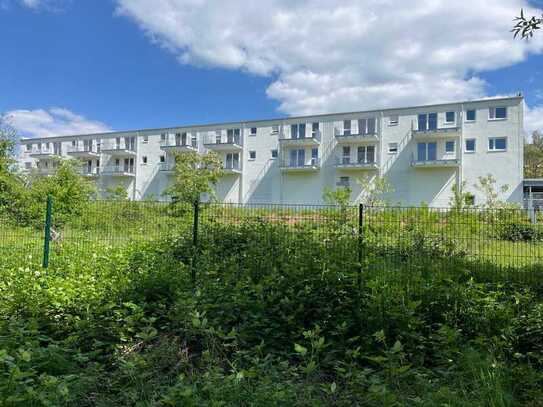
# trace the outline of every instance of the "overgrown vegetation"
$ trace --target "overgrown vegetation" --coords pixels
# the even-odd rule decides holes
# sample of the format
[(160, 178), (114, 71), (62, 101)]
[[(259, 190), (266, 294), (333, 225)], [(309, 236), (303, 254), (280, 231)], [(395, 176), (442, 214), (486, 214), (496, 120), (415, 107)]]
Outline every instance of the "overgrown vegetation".
[[(0, 265), (0, 398), (5, 405), (70, 405), (87, 406), (164, 405), (180, 406), (221, 405), (313, 405), (534, 406), (543, 398), (542, 295), (539, 273), (533, 284), (506, 283), (487, 266), (474, 265), (455, 236), (431, 232), (428, 225), (447, 225), (440, 216), (429, 211), (423, 224), (408, 213), (399, 224), (392, 212), (374, 212), (375, 220), (364, 226), (362, 269), (357, 260), (359, 237), (349, 232), (351, 217), (342, 229), (331, 214), (300, 213), (294, 222), (291, 214), (256, 212), (250, 217), (240, 213), (206, 213), (203, 207), (197, 258), (195, 263), (189, 215), (176, 220), (189, 226), (186, 231), (168, 233), (161, 238), (135, 244), (104, 247), (95, 243), (84, 246), (67, 241), (55, 246), (53, 267), (43, 271), (33, 260), (19, 260), (11, 251)], [(383, 231), (402, 227), (402, 239), (386, 240)], [(192, 285), (191, 270), (197, 266), (197, 286)], [(303, 221), (304, 216), (318, 217), (319, 224)], [(356, 283), (361, 271), (362, 287)]]

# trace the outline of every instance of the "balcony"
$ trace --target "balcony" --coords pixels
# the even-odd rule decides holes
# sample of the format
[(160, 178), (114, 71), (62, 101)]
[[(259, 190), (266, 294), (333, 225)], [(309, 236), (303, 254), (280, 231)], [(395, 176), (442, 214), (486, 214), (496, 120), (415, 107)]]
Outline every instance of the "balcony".
[(100, 168), (98, 167), (93, 168), (89, 169), (88, 167), (84, 167), (79, 170), (79, 174), (84, 177), (89, 178), (95, 178), (99, 176), (100, 174)]
[(204, 141), (204, 147), (210, 150), (218, 152), (237, 152), (242, 151), (243, 147), (242, 146), (243, 142), (241, 136), (230, 136), (226, 137), (217, 135), (208, 135)]
[(35, 168), (35, 173), (41, 176), (50, 176), (55, 174), (57, 170), (57, 168), (53, 167), (47, 167), (45, 168)]
[(424, 160), (411, 160), (411, 166), (417, 168), (451, 168), (459, 166), (459, 160), (456, 158), (444, 158), (446, 159)]
[(460, 132), (459, 127), (449, 127), (445, 128), (439, 128), (420, 130), (413, 130), (413, 136), (415, 139), (440, 138), (446, 138), (455, 137), (459, 136)]
[(185, 139), (181, 138), (174, 138), (168, 137), (164, 140), (160, 140), (160, 148), (165, 151), (189, 152), (197, 152), (198, 148), (197, 143), (191, 142)]
[(377, 161), (363, 161), (351, 160), (350, 157), (336, 157), (336, 161), (335, 166), (338, 169), (348, 171), (379, 170), (379, 165)]
[(376, 143), (379, 141), (379, 137), (377, 133), (365, 134), (353, 134), (349, 132), (345, 133), (340, 129), (335, 128), (334, 132), (336, 140), (338, 144), (355, 143)]
[(280, 165), (280, 169), (285, 172), (310, 172), (319, 171), (321, 163), (319, 158), (313, 158), (308, 161), (286, 160), (281, 160)]
[(101, 146), (101, 153), (107, 154), (111, 156), (123, 157), (127, 157), (136, 156), (136, 151), (135, 144), (126, 143), (123, 141), (118, 143), (114, 141), (105, 141)]
[(300, 137), (295, 138), (287, 137), (282, 133), (279, 137), (279, 142), (281, 147), (307, 147), (319, 145), (321, 140), (321, 131), (313, 131), (310, 136), (306, 136)]
[(236, 163), (230, 164), (231, 163), (226, 163), (223, 167), (223, 173), (226, 175), (234, 175), (241, 174), (241, 168), (239, 164), (240, 163)]
[(36, 159), (50, 159), (58, 157), (62, 156), (61, 155), (61, 151), (57, 149), (51, 148), (41, 147), (43, 148), (34, 148), (30, 151), (29, 156)]
[(72, 157), (82, 159), (90, 159), (99, 158), (100, 154), (99, 154), (94, 146), (93, 147), (87, 146), (70, 146), (68, 150), (67, 154)]
[(174, 174), (175, 164), (176, 163), (169, 163), (165, 162), (159, 164), (159, 171), (166, 174), (170, 175)]
[(134, 167), (120, 165), (118, 166), (107, 166), (102, 169), (102, 175), (117, 177), (133, 177), (135, 176), (135, 172)]

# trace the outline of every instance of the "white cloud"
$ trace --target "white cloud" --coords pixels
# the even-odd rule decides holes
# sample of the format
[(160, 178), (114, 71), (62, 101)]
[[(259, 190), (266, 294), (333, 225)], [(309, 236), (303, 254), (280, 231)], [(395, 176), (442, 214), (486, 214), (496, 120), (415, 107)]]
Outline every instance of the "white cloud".
[(526, 106), (525, 109), (525, 129), (529, 137), (535, 130), (543, 131), (543, 105), (541, 105), (530, 108)]
[(104, 132), (111, 130), (108, 126), (100, 122), (90, 120), (67, 109), (55, 107), (47, 110), (42, 109), (30, 110), (13, 110), (6, 113), (4, 117), (9, 124), (16, 129), (19, 135), (26, 137), (51, 137), (63, 135), (72, 135)]
[(485, 96), (485, 83), (476, 73), (516, 64), (525, 59), (528, 54), (543, 52), (543, 36), (537, 36), (530, 42), (514, 40), (510, 32), (512, 21), (522, 7), (529, 13), (542, 13), (531, 8), (526, 0), (471, 0), (468, 8), (463, 1), (437, 0), (347, 0), (333, 3), (327, 0), (262, 0), (255, 2), (236, 0), (117, 0), (117, 14), (133, 19), (148, 34), (151, 40), (173, 53), (183, 63), (233, 69), (270, 77), (272, 81), (267, 90), (268, 96), (280, 102), (280, 110), (289, 114), (304, 114), (436, 102)]

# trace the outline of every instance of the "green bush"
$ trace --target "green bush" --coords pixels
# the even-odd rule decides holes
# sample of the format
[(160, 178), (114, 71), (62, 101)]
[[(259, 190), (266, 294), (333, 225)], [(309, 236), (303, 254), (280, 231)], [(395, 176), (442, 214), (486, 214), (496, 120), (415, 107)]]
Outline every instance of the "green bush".
[(515, 242), (524, 241), (526, 242), (541, 241), (543, 240), (543, 232), (537, 225), (525, 223), (513, 222), (515, 223), (506, 223), (499, 226), (498, 231), (498, 238), (503, 240), (507, 240)]

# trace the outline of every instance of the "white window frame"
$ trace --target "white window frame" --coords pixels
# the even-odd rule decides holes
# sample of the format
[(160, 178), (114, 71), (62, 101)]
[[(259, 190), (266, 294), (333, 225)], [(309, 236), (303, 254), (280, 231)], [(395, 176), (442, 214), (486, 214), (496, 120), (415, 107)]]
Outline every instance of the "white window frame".
[(399, 150), (399, 146), (397, 142), (392, 142), (394, 143), (388, 143), (388, 154), (398, 154)]
[[(278, 158), (278, 149), (274, 149), (270, 150), (271, 159), (274, 160)], [(275, 151), (275, 155), (274, 157), (274, 153)]]
[[(455, 154), (456, 150), (456, 141), (454, 140), (445, 140), (445, 154)], [(452, 151), (447, 151), (447, 143), (453, 143), (453, 147)]]
[[(454, 111), (446, 111), (445, 114), (445, 119), (444, 123), (447, 124), (454, 124), (456, 121), (456, 112)], [(453, 119), (452, 121), (448, 121), (447, 119), (447, 115), (450, 113), (454, 114), (453, 115)]]
[[(464, 152), (470, 154), (472, 154), (476, 152), (477, 144), (477, 140), (474, 138), (466, 138), (464, 141)], [(467, 142), (469, 141), (473, 141), (474, 143), (474, 149), (472, 150), (468, 150), (467, 147)]]
[[(506, 152), (508, 143), (507, 137), (501, 136), (496, 136), (492, 137), (490, 137), (489, 136), (487, 145), (488, 151), (489, 152)], [(503, 149), (496, 149), (495, 146), (495, 140), (497, 140), (498, 139), (504, 139), (505, 141), (505, 148)], [(493, 147), (492, 149), (490, 145), (492, 141)]]
[[(248, 160), (251, 161), (255, 161), (256, 159), (256, 150), (251, 150), (249, 151)], [(251, 155), (254, 155), (254, 157), (251, 157)]]
[(148, 143), (149, 141), (149, 137), (148, 135), (144, 135), (143, 138), (143, 143)]
[[(488, 120), (490, 121), (494, 121), (507, 120), (508, 116), (508, 110), (506, 106), (493, 106), (488, 108)], [(496, 116), (496, 109), (499, 108), (504, 108), (505, 110), (505, 117), (501, 118), (502, 117), (498, 118)]]
[(399, 125), (399, 120), (400, 116), (398, 115), (392, 115), (388, 117), (388, 125), (391, 126), (395, 126)]
[(271, 126), (271, 133), (269, 134), (274, 135), (275, 135), (279, 133), (279, 125), (275, 125)]
[(142, 156), (142, 165), (147, 165), (148, 163), (148, 157), (146, 156)]
[(164, 155), (160, 155), (159, 158), (159, 162), (161, 163), (165, 163), (166, 159), (165, 161), (165, 157)]
[[(249, 136), (253, 137), (257, 135), (257, 127), (251, 127), (249, 131)], [(254, 134), (253, 132), (254, 129)]]

